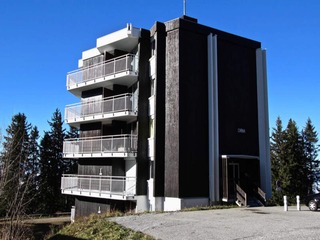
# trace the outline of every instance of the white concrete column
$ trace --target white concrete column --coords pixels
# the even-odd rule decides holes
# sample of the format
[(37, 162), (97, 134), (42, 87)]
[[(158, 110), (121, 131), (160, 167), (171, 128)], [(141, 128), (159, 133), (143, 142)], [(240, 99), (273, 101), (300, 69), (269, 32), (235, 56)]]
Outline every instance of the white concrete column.
[(209, 136), (209, 197), (211, 202), (216, 202), (220, 201), (220, 187), (219, 178), (220, 180), (219, 171), (219, 135), (218, 112), (218, 74), (217, 39), (217, 35), (213, 35), (212, 32), (208, 37), (208, 98)]
[(258, 49), (257, 48), (256, 53), (257, 82), (258, 121), (259, 139), (259, 148), (260, 170), (261, 184), (261, 188), (266, 192), (267, 198), (270, 198), (272, 190), (271, 187), (271, 171), (270, 152), (269, 129), (268, 101), (267, 81), (266, 58), (266, 50)]

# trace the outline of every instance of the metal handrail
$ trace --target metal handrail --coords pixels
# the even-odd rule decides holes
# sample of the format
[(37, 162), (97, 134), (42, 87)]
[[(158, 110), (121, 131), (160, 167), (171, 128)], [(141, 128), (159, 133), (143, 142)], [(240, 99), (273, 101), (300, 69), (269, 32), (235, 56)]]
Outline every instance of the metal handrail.
[(81, 83), (84, 83), (88, 81), (107, 76), (116, 74), (121, 72), (130, 71), (137, 72), (137, 56), (133, 54), (129, 54), (118, 57), (87, 67), (86, 67), (72, 71), (67, 74), (67, 89), (74, 85), (76, 86)]
[(120, 176), (101, 175), (87, 175), (81, 174), (83, 175), (79, 174), (62, 174), (63, 177), (75, 177), (86, 178), (90, 178), (107, 179), (118, 179), (122, 180), (127, 179), (136, 179), (136, 177)]
[(247, 206), (247, 195), (245, 191), (238, 185), (236, 183), (236, 197), (238, 201), (240, 201), (243, 206)]
[(63, 145), (63, 154), (85, 154), (102, 153), (106, 152), (113, 153), (125, 153), (123, 152), (131, 153), (135, 153), (137, 150), (137, 136), (129, 134), (123, 134), (119, 135), (111, 135), (95, 137), (75, 138), (65, 139)]
[(74, 120), (78, 118), (82, 118), (99, 114), (103, 114), (114, 113), (122, 111), (133, 111), (134, 101), (132, 94), (126, 93), (128, 94), (122, 94), (109, 97), (98, 100), (94, 100), (86, 102), (79, 103), (67, 105), (65, 109), (65, 119), (66, 121), (70, 120)]
[(257, 191), (260, 197), (266, 202), (266, 194), (263, 190), (258, 187), (258, 191)]
[(136, 185), (136, 177), (113, 176), (91, 175), (83, 175), (67, 174), (63, 174), (61, 181), (61, 188), (62, 192), (67, 191), (75, 192), (79, 192), (81, 195), (83, 191), (89, 194), (93, 193), (106, 194), (114, 194), (126, 196), (131, 196), (135, 195)]
[(101, 139), (116, 138), (129, 136), (132, 137), (137, 137), (137, 135), (125, 134), (120, 134), (116, 135), (112, 135), (100, 136), (91, 137), (75, 138), (68, 138), (64, 140), (67, 141), (73, 141), (78, 140), (76, 141), (82, 140), (86, 140)]

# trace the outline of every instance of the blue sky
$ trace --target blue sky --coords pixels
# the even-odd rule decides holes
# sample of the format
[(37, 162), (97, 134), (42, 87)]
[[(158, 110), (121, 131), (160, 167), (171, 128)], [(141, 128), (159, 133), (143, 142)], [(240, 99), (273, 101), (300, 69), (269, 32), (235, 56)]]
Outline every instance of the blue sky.
[[(125, 27), (126, 23), (131, 23), (136, 27), (150, 29), (156, 20), (163, 22), (182, 16), (183, 12), (183, 0), (165, 0), (161, 1), (147, 0), (36, 0), (0, 0), (0, 128), (3, 134), (14, 114), (21, 112), (25, 113), (29, 122), (38, 127), (41, 134), (50, 128), (47, 123), (57, 107), (64, 113), (65, 105), (79, 102), (76, 98), (66, 90), (66, 73), (75, 69), (83, 51), (94, 47), (97, 38)], [(199, 23), (255, 40), (260, 41), (267, 52), (270, 127), (274, 127), (277, 116), (282, 118), (285, 126), (290, 118), (296, 121), (301, 130), (309, 116), (319, 132), (320, 126), (319, 90), (320, 84), (320, 1), (316, 0), (301, 1), (295, 0), (187, 0), (187, 15), (198, 19)]]

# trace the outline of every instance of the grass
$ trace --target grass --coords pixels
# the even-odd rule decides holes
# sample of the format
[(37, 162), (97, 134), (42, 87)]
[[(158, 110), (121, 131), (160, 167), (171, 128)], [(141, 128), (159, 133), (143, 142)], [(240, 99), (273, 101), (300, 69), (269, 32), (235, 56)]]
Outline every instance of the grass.
[(136, 240), (140, 239), (145, 240), (153, 240), (154, 238), (145, 234), (140, 232), (136, 232), (130, 229), (124, 227), (114, 222), (109, 221), (109, 217), (122, 216), (124, 215), (116, 211), (111, 213), (106, 213), (101, 215), (93, 214), (88, 217), (84, 217), (76, 220), (76, 222), (65, 227), (58, 232), (54, 235), (48, 238), (50, 240), (79, 240), (83, 239), (102, 240), (106, 239), (113, 240)]
[(196, 207), (188, 208), (181, 210), (184, 211), (195, 211), (212, 210), (227, 209), (234, 208), (238, 208), (238, 206), (234, 204), (232, 205), (214, 205), (210, 206)]

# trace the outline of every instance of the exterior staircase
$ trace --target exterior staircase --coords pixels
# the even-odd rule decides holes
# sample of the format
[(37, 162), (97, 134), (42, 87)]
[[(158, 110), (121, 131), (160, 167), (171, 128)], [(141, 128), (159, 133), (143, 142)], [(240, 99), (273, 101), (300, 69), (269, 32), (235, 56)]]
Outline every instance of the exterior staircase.
[(240, 207), (253, 207), (266, 206), (266, 196), (264, 192), (258, 187), (249, 193), (251, 194), (249, 196), (246, 191), (245, 191), (238, 185), (236, 185), (236, 204)]

